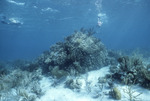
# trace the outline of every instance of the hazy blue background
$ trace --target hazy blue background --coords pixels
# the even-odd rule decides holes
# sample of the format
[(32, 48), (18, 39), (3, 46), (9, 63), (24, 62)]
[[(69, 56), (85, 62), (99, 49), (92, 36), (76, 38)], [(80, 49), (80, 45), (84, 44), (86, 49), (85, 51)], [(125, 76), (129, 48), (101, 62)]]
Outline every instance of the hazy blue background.
[[(48, 50), (51, 45), (55, 43), (63, 40), (63, 38), (71, 34), (76, 30), (78, 30), (82, 27), (89, 28), (94, 26), (97, 33), (95, 36), (100, 38), (107, 48), (112, 49), (133, 49), (137, 48), (148, 49), (150, 48), (150, 0), (103, 0), (101, 6), (102, 4), (101, 12), (98, 12), (95, 2), (100, 0), (13, 0), (15, 1), (9, 0), (0, 0), (0, 20), (4, 20), (2, 16), (6, 16), (6, 20), (7, 19), (14, 17), (20, 18), (20, 21), (24, 23), (21, 25), (6, 24), (0, 23), (0, 60), (28, 59), (33, 59), (40, 55), (44, 50)], [(103, 25), (99, 28), (97, 25), (97, 17), (98, 13), (106, 14)], [(25, 4), (18, 4), (23, 3)], [(51, 8), (53, 9), (46, 9)]]

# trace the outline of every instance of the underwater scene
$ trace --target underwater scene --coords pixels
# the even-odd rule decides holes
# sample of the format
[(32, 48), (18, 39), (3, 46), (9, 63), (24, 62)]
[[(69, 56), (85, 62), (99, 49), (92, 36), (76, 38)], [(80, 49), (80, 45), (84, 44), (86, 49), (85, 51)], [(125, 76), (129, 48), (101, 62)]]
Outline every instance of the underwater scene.
[(0, 101), (150, 101), (150, 0), (0, 0)]

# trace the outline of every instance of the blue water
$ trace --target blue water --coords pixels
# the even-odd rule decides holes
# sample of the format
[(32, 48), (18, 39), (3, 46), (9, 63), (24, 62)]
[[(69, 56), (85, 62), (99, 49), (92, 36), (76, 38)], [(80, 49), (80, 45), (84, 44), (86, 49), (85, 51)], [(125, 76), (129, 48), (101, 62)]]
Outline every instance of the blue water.
[[(101, 39), (102, 41), (108, 49), (126, 49), (124, 50), (140, 48), (145, 50), (150, 48), (150, 12), (150, 0), (1, 0), (0, 3), (0, 60), (4, 60), (27, 59), (33, 59), (40, 55), (44, 51), (49, 49), (51, 45), (55, 44), (57, 42), (62, 41), (67, 36), (73, 34), (74, 30), (78, 30), (82, 27), (89, 28), (94, 27), (96, 32), (95, 36)], [(98, 27), (97, 22), (99, 13), (104, 15), (101, 18), (103, 23), (102, 26)], [(94, 4), (98, 1), (98, 5)]]

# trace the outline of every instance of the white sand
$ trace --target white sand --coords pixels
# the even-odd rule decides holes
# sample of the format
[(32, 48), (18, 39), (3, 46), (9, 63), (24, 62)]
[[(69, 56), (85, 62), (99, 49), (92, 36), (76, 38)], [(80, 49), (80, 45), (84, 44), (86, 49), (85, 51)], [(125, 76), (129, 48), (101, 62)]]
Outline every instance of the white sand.
[[(47, 78), (43, 78), (41, 82), (41, 86), (44, 92), (46, 93), (39, 99), (36, 100), (39, 101), (115, 101), (117, 100), (113, 99), (110, 97), (108, 92), (111, 90), (107, 88), (107, 84), (102, 90), (103, 91), (99, 91), (99, 89), (97, 89), (98, 82), (98, 78), (100, 77), (104, 77), (105, 75), (109, 73), (109, 66), (105, 67), (104, 67), (99, 70), (97, 70), (89, 72), (86, 74), (81, 75), (82, 86), (79, 92), (71, 89), (67, 88), (64, 87), (64, 82), (62, 82), (58, 85), (56, 87), (52, 87), (51, 85), (53, 81), (52, 80)], [(141, 95), (137, 97), (137, 100), (144, 101), (150, 101), (150, 90), (147, 90), (138, 86), (131, 87), (131, 90), (134, 91), (134, 96), (139, 95), (137, 94), (142, 93)], [(121, 93), (122, 97), (121, 101), (128, 101), (129, 97), (127, 93), (125, 93), (125, 89), (126, 91), (128, 87), (123, 85), (117, 84), (116, 85)], [(88, 92), (86, 86), (85, 81), (90, 82), (90, 84), (91, 92)], [(93, 98), (94, 94), (100, 94), (102, 95), (96, 98)]]

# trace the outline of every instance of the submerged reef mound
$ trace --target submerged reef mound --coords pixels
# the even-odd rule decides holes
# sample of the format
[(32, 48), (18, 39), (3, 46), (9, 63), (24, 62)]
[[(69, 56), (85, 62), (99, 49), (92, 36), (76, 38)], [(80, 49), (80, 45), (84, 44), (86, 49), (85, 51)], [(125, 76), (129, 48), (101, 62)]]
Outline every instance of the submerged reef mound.
[(112, 66), (111, 65), (110, 70), (112, 74), (112, 78), (115, 80), (121, 81), (123, 83), (129, 85), (134, 84), (138, 84), (148, 89), (150, 89), (150, 67), (149, 65), (145, 65), (142, 60), (142, 59), (139, 58), (134, 56), (123, 56), (119, 58), (118, 57), (118, 61), (119, 65), (117, 66)]
[(107, 64), (106, 60), (108, 60), (107, 57), (108, 53), (103, 43), (98, 39), (93, 36), (92, 36), (90, 32), (86, 32), (78, 31), (69, 36), (65, 38), (64, 42), (61, 42), (57, 43), (51, 47), (49, 51), (43, 53), (38, 59), (38, 63), (47, 70), (49, 71), (54, 75), (61, 77), (63, 75), (73, 74), (84, 73), (90, 70), (94, 70), (99, 68)]

